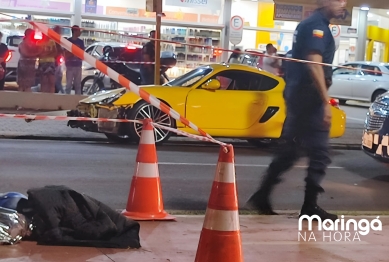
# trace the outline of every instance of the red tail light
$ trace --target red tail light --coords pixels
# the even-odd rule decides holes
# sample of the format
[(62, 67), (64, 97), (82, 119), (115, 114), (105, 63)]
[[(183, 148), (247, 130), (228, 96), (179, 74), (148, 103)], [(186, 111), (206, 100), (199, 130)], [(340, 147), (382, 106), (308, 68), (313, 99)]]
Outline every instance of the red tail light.
[(128, 45), (126, 48), (127, 50), (132, 51), (136, 50), (136, 47)]
[(337, 100), (332, 98), (332, 99), (329, 100), (329, 104), (331, 104), (331, 106), (338, 108), (339, 108), (339, 104)]
[(5, 59), (5, 62), (9, 62), (11, 60), (12, 56), (12, 51), (8, 51), (7, 55)]

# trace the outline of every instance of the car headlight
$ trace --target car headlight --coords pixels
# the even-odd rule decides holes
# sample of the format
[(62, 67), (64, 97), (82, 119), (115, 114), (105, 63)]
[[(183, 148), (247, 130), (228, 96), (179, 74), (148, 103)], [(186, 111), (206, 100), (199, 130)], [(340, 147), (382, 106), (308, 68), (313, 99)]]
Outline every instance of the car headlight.
[(108, 104), (112, 103), (121, 97), (121, 96), (127, 91), (125, 90), (121, 91), (120, 93), (114, 94), (111, 96), (105, 99), (98, 103), (101, 104)]

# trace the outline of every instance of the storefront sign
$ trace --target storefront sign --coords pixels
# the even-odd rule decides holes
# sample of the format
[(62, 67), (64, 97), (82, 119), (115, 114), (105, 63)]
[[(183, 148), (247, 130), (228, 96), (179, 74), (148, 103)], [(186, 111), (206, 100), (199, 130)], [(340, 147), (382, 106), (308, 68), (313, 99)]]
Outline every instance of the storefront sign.
[[(295, 5), (284, 3), (275, 3), (274, 6), (274, 12), (273, 19), (275, 20), (294, 21), (299, 22), (311, 16), (313, 12), (317, 9), (317, 6), (313, 5), (299, 4)], [(342, 16), (337, 19), (332, 19), (330, 24), (351, 26), (352, 20), (352, 7), (346, 7), (343, 12)]]
[(239, 44), (242, 40), (243, 32), (243, 28), (244, 22), (242, 17), (238, 16), (233, 16), (230, 21), (230, 35), (229, 33), (230, 42), (234, 45), (235, 45)]
[[(107, 6), (106, 9), (106, 15), (111, 16), (135, 17), (146, 18), (155, 18), (157, 13), (153, 12), (148, 12), (144, 9), (127, 8), (123, 7), (117, 7)], [(165, 16), (161, 18), (163, 19), (161, 20), (174, 20), (179, 21), (194, 22), (198, 22), (198, 14), (193, 13), (175, 12), (164, 11)]]
[(97, 10), (97, 0), (85, 0), (85, 13), (91, 13), (96, 14)]
[[(96, 8), (96, 12), (95, 14), (103, 15), (104, 13), (104, 8), (106, 7), (99, 5), (97, 5)], [(82, 13), (85, 14), (85, 9), (86, 11), (85, 5), (86, 4), (82, 4)]]
[(304, 15), (303, 17), (304, 7), (300, 5), (280, 4), (275, 4), (274, 16), (274, 20), (284, 20), (295, 21), (299, 21), (303, 20)]
[(25, 8), (32, 8), (42, 10), (58, 10), (68, 12), (70, 12), (71, 7), (71, 3), (61, 2), (49, 1), (47, 0), (43, 1), (21, 0), (0, 0), (0, 7), (4, 7)]
[(193, 8), (197, 8), (202, 7), (207, 8), (213, 11), (217, 10), (221, 10), (222, 6), (222, 4), (221, 0), (166, 0), (165, 5), (170, 6), (186, 7)]
[(218, 24), (219, 22), (219, 16), (214, 15), (210, 15), (202, 14), (200, 16), (200, 23), (201, 23)]
[(122, 7), (117, 7), (107, 6), (106, 9), (106, 15), (117, 16), (126, 16), (135, 17), (139, 17), (139, 9), (128, 8)]

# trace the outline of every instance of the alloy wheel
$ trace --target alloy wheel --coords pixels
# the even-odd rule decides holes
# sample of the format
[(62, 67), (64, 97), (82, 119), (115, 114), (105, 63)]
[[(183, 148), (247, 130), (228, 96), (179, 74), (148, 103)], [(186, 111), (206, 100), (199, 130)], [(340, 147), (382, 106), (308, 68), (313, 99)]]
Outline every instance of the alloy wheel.
[[(147, 104), (145, 104), (139, 108), (135, 116), (135, 120), (141, 120), (150, 118), (155, 123), (164, 126), (168, 127), (172, 127), (173, 121), (171, 117), (157, 108), (151, 105)], [(167, 130), (158, 127), (154, 127), (155, 143), (156, 141), (156, 143), (164, 141), (169, 135), (171, 133)], [(138, 123), (134, 123), (135, 130), (136, 134), (140, 137), (142, 132), (143, 124)]]

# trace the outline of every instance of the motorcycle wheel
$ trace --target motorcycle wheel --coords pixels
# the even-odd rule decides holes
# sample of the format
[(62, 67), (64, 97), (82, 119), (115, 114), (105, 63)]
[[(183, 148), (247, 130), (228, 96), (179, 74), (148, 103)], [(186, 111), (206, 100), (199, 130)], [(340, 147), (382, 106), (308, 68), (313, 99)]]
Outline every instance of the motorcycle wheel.
[[(147, 118), (151, 118), (153, 122), (166, 127), (175, 128), (176, 124), (174, 119), (157, 108), (151, 105), (144, 101), (139, 102), (130, 110), (128, 118), (134, 120), (142, 120)], [(171, 132), (165, 129), (160, 128), (155, 126), (154, 130), (155, 144), (161, 144), (169, 139), (171, 135)], [(139, 142), (143, 126), (143, 124), (135, 123), (131, 123), (129, 128), (130, 136), (134, 141)]]
[[(95, 84), (94, 80), (95, 82), (95, 76), (87, 76), (82, 80), (81, 85), (82, 93), (86, 95), (91, 95), (96, 92), (100, 91), (104, 89), (104, 85), (102, 81), (101, 80), (97, 80)], [(87, 82), (90, 81), (92, 82), (91, 86), (89, 86), (88, 87)], [(93, 86), (96, 85), (98, 86)]]

